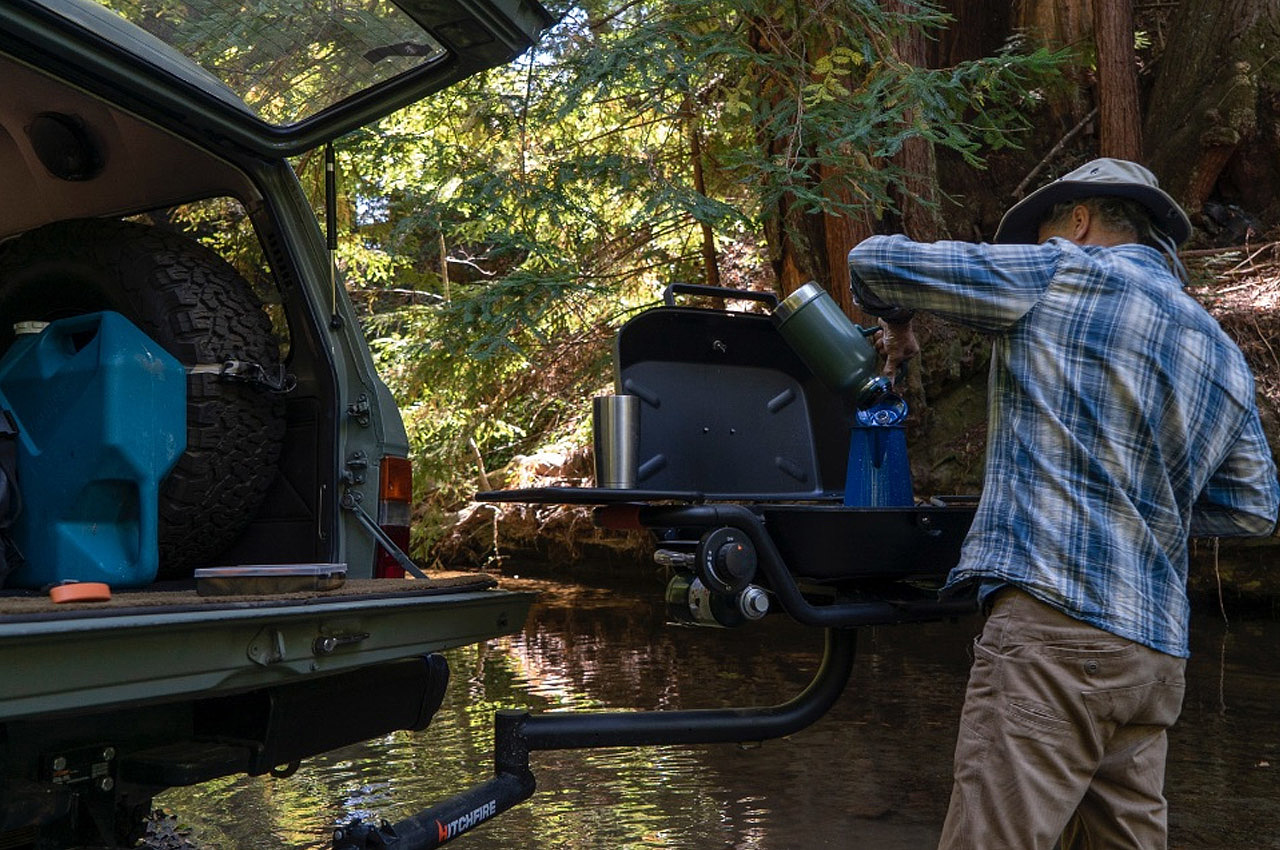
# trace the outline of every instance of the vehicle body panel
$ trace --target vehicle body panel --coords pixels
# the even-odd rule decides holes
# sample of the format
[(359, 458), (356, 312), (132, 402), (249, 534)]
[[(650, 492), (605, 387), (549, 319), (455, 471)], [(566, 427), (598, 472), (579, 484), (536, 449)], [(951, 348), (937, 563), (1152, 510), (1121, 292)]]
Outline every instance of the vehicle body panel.
[[(280, 442), (280, 457), (261, 464), (245, 526), (210, 565), (330, 563), (347, 566), (346, 586), (323, 593), (201, 598), (190, 581), (115, 594), (109, 603), (54, 605), (40, 590), (0, 590), (0, 846), (38, 834), (40, 848), (111, 844), (138, 827), (137, 815), (161, 789), (271, 767), (395, 730), (425, 728), (449, 679), (446, 661), (433, 653), (510, 633), (523, 626), (532, 597), (499, 589), (487, 575), (372, 580), (378, 545), (360, 516), (379, 518), (380, 460), (411, 453), (403, 421), (377, 369), (310, 202), (289, 159), (480, 70), (511, 60), (529, 47), (553, 19), (534, 0), (280, 0), (279, 8), (309, 6), (314, 11), (379, 8), (403, 20), (384, 34), (418, 26), (429, 49), (416, 53), (418, 41), (380, 45), (401, 73), (351, 77), (370, 86), (341, 88), (320, 106), (274, 112), (191, 62), (188, 57), (118, 15), (184, 14), (211, 4), (232, 17), (250, 4), (220, 0), (8, 0), (0, 9), (0, 184), (0, 241), (11, 247), (44, 229), (132, 217), (126, 225), (170, 234), (178, 230), (174, 209), (182, 204), (233, 202), (252, 226), (261, 268), (232, 272), (269, 292), (260, 340), (279, 335), (288, 388), (254, 387), (280, 393), (282, 415), (255, 431)], [(49, 117), (72, 133), (70, 151), (96, 157), (92, 174), (72, 174), (49, 162), (64, 150), (37, 140), (32, 122)], [(52, 291), (70, 292), (63, 255), (34, 240), (57, 273), (0, 323), (61, 318), (15, 313), (43, 309)], [(92, 789), (50, 772), (57, 761), (110, 751), (115, 756), (89, 756)], [(9, 253), (10, 269), (25, 273), (37, 251)], [(195, 478), (204, 494), (234, 482)], [(208, 283), (182, 290), (203, 303)], [(295, 36), (282, 20), (273, 25), (287, 41)], [(74, 304), (72, 313), (116, 308)], [(121, 290), (140, 278), (121, 274)]]

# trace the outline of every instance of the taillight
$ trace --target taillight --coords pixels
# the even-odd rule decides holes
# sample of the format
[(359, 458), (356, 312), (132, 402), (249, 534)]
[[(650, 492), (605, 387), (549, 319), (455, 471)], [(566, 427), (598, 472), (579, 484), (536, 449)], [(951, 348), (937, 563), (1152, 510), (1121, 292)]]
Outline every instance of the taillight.
[[(384, 456), (380, 464), (378, 523), (385, 533), (403, 552), (408, 553), (410, 542), (410, 521), (412, 505), (412, 466), (408, 457)], [(405, 571), (385, 548), (379, 544), (373, 573), (376, 578), (404, 578)]]

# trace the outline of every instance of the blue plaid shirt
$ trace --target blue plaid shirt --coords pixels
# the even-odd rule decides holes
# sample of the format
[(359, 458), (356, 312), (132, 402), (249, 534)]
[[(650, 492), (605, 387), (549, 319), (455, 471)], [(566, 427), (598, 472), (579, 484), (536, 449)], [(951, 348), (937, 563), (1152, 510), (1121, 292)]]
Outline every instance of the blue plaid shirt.
[(1135, 243), (1115, 247), (1079, 246), (1057, 237), (1041, 245), (996, 245), (947, 242), (923, 244), (892, 236), (868, 238), (848, 255), (855, 298), (871, 313), (882, 316), (896, 308), (919, 309), (991, 334), (994, 339), (988, 402), (988, 443), (983, 494), (959, 563), (949, 575), (948, 588), (974, 582), (1009, 582), (1073, 617), (1171, 655), (1187, 657), (1190, 607), (1186, 591), (1189, 536), (1266, 535), (1275, 525), (1280, 499), (1275, 467), (1258, 418), (1252, 376), (1240, 351), (1199, 304), (1186, 294), (1158, 251)]

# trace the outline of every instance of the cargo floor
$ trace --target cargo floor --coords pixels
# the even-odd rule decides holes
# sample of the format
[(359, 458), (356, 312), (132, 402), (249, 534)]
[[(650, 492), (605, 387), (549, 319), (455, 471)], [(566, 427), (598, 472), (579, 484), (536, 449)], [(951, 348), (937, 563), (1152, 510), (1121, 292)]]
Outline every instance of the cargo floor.
[(335, 600), (433, 595), (489, 589), (496, 586), (496, 580), (484, 573), (447, 572), (432, 574), (428, 580), (363, 579), (346, 581), (342, 586), (333, 590), (234, 596), (198, 596), (193, 582), (161, 582), (138, 590), (116, 590), (108, 602), (53, 603), (46, 592), (30, 590), (0, 590), (0, 622), (37, 619), (118, 616), (161, 608), (172, 611), (275, 607), (283, 607)]

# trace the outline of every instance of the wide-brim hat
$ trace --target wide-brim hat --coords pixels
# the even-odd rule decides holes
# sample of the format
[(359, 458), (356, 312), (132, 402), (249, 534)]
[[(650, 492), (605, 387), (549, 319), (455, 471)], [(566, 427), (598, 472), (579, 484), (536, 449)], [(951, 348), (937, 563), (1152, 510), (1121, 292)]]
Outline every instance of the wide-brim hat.
[(1134, 162), (1109, 158), (1093, 160), (1035, 191), (1009, 209), (1001, 220), (994, 239), (995, 243), (1018, 244), (1038, 242), (1039, 227), (1052, 207), (1061, 202), (1089, 197), (1108, 196), (1127, 198), (1138, 202), (1149, 212), (1156, 227), (1179, 245), (1190, 236), (1192, 228), (1189, 218), (1173, 198), (1159, 188), (1157, 179), (1148, 169)]

